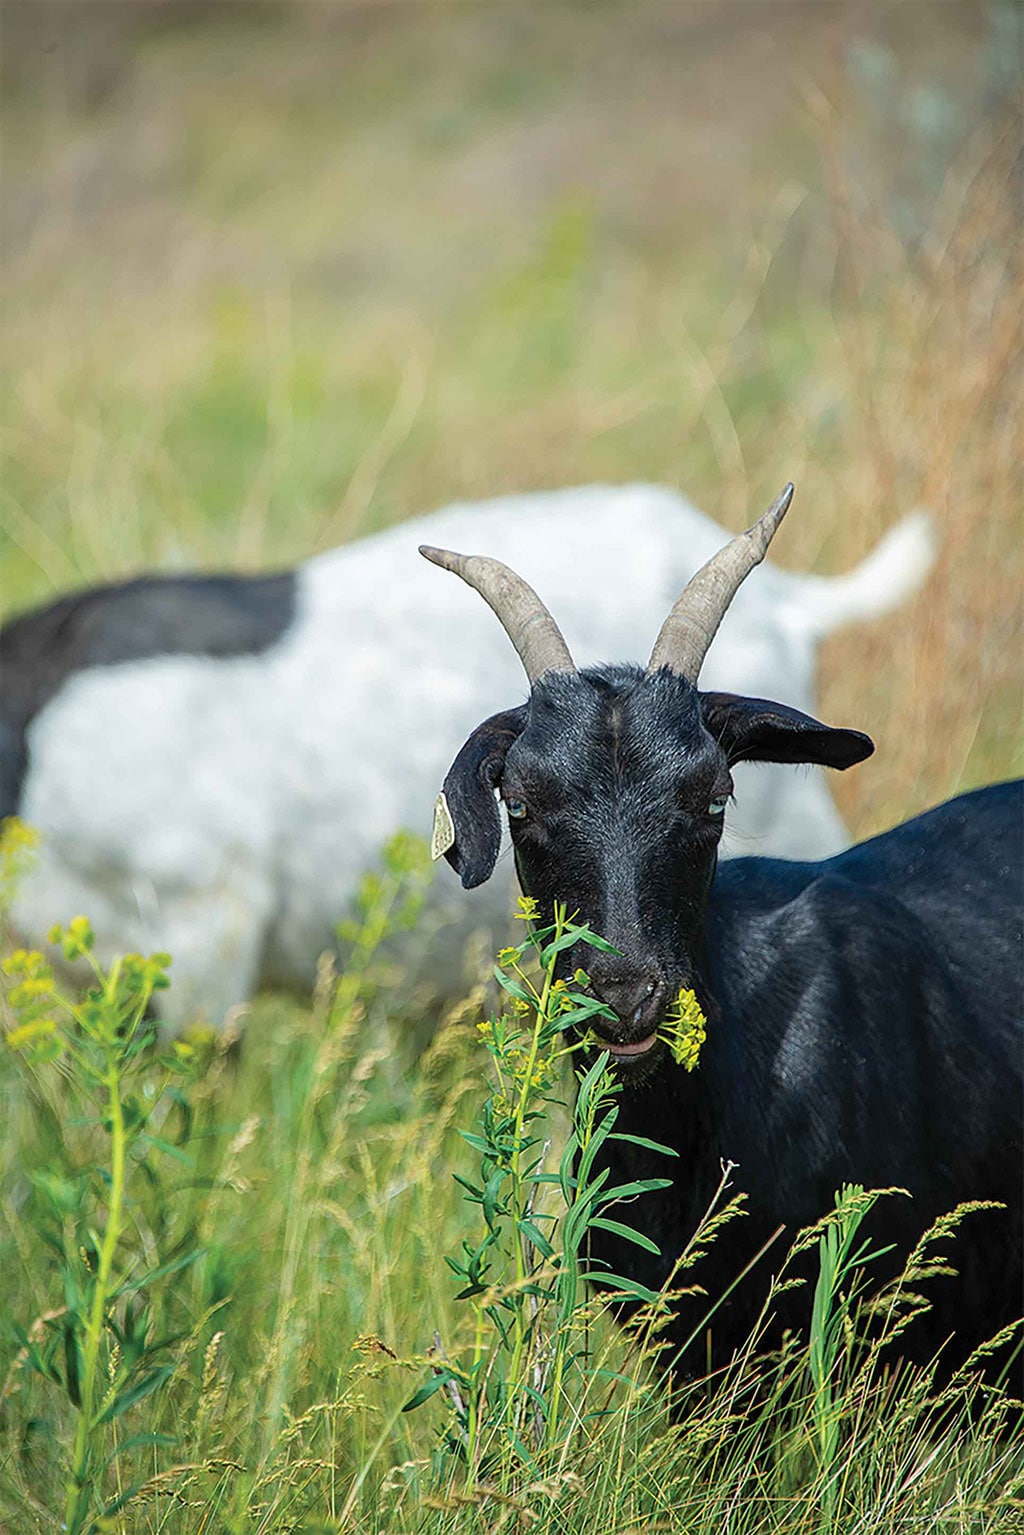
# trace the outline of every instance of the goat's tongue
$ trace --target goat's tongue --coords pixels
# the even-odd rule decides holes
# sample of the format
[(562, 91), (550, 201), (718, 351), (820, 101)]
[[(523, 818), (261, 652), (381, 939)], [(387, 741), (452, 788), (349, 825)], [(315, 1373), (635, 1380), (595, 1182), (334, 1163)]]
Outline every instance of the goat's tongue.
[(655, 1032), (637, 1042), (626, 1044), (615, 1044), (609, 1043), (607, 1047), (612, 1057), (626, 1057), (635, 1056), (645, 1053), (651, 1049), (655, 1043), (657, 1036)]

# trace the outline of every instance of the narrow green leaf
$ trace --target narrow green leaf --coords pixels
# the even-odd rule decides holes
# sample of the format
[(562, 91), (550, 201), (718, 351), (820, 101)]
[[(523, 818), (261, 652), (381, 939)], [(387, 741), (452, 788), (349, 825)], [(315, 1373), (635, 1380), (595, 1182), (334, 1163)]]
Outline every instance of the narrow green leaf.
[(474, 1200), (478, 1202), (482, 1200), (483, 1196), (483, 1190), (479, 1188), (457, 1173), (452, 1174), (453, 1179), (463, 1187)]
[[(138, 1480), (105, 1505), (100, 1515), (100, 1519), (107, 1519), (122, 1510), (137, 1494), (145, 1486), (146, 1478)], [(94, 1530), (99, 1527), (93, 1523), (89, 1528)]]
[(495, 965), (493, 972), (495, 978), (506, 993), (528, 1004), (532, 1009), (536, 1004), (536, 999), (526, 987), (515, 977), (507, 974)]
[(533, 1222), (527, 1219), (521, 1219), (518, 1223), (518, 1228), (547, 1259), (553, 1257), (555, 1250)]
[(605, 1049), (580, 1079), (577, 1094), (577, 1102), (574, 1115), (575, 1124), (579, 1127), (586, 1123), (593, 1107), (595, 1098), (601, 1093), (603, 1084), (607, 1078), (610, 1056)]
[[(63, 1382), (60, 1374), (50, 1358), (44, 1356), (34, 1341), (30, 1339), (27, 1333), (20, 1323), (15, 1322), (11, 1327), (19, 1347), (26, 1353), (28, 1363), (41, 1375), (59, 1385)], [(50, 1353), (57, 1344), (57, 1339), (51, 1339), (49, 1347)]]
[[(589, 942), (588, 934), (590, 929), (570, 926), (570, 928), (552, 941), (543, 945), (539, 952), (540, 963), (543, 968), (547, 969), (554, 957), (559, 953), (574, 946), (580, 942)], [(618, 951), (610, 950), (613, 954)]]
[(77, 1338), (74, 1325), (66, 1322), (63, 1332), (65, 1367), (65, 1385), (69, 1399), (76, 1408), (80, 1408), (81, 1404), (79, 1368), (80, 1364)]
[(198, 1248), (166, 1262), (138, 1277), (127, 1280), (114, 1292), (115, 1296), (138, 1291), (160, 1279), (189, 1267), (205, 1255), (207, 1248)]
[(612, 1140), (629, 1143), (667, 1156), (678, 1157), (680, 1152), (673, 1148), (645, 1137), (623, 1132), (614, 1131), (608, 1138)]
[(591, 1219), (590, 1224), (591, 1229), (597, 1228), (605, 1230), (650, 1252), (657, 1256), (661, 1255), (660, 1248), (649, 1238), (628, 1225), (600, 1216), (596, 1216)]
[(596, 1127), (579, 1161), (577, 1169), (577, 1177), (580, 1184), (585, 1186), (600, 1148), (611, 1133), (617, 1116), (617, 1109), (612, 1109)]
[(578, 1005), (559, 1014), (556, 1020), (558, 1030), (562, 1032), (571, 1027), (575, 1027), (593, 1017), (598, 1016), (617, 1021), (617, 1015), (605, 1004), (595, 999), (587, 998), (581, 1000)]
[(658, 1291), (651, 1290), (637, 1282), (614, 1274), (587, 1270), (581, 1277), (600, 1286), (604, 1290), (610, 1290), (614, 1293), (620, 1293), (634, 1297), (648, 1303), (657, 1301), (660, 1297)]
[(420, 1387), (404, 1405), (402, 1409), (403, 1413), (407, 1413), (419, 1407), (433, 1396), (451, 1380), (455, 1378), (451, 1371), (444, 1370)]
[(577, 930), (577, 939), (601, 952), (618, 956), (621, 952), (605, 939), (594, 933), (587, 925)]
[(150, 1447), (158, 1447), (169, 1448), (176, 1446), (179, 1442), (175, 1436), (156, 1433), (139, 1433), (130, 1436), (119, 1443), (106, 1459), (104, 1463), (104, 1468), (108, 1467), (121, 1455), (135, 1449)]
[(119, 1416), (126, 1410), (157, 1390), (173, 1373), (175, 1366), (171, 1364), (166, 1364), (153, 1370), (141, 1380), (117, 1396), (102, 1414), (97, 1421), (101, 1423), (110, 1421)]
[(674, 1180), (665, 1178), (655, 1178), (644, 1180), (637, 1180), (606, 1190), (603, 1195), (602, 1203), (631, 1197), (635, 1195), (651, 1192), (666, 1188), (672, 1187)]
[(194, 1159), (180, 1148), (161, 1138), (153, 1135), (147, 1131), (139, 1134), (139, 1140), (150, 1145), (164, 1154), (176, 1160), (190, 1168), (194, 1167)]
[(464, 1141), (473, 1149), (485, 1155), (489, 1153), (490, 1149), (490, 1144), (485, 1138), (463, 1130), (459, 1130), (459, 1134)]
[(493, 1230), (496, 1223), (496, 1218), (499, 1213), (504, 1213), (504, 1209), (500, 1202), (500, 1193), (507, 1176), (504, 1169), (498, 1169), (489, 1180), (483, 1192), (481, 1201), (485, 1219), (489, 1228)]

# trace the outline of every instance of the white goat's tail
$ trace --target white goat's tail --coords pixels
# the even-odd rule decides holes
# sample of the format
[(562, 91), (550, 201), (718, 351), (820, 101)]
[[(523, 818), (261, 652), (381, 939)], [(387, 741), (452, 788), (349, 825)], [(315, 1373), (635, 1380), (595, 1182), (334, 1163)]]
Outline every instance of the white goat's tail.
[(844, 575), (832, 577), (805, 575), (799, 578), (800, 588), (794, 595), (792, 614), (805, 629), (819, 639), (844, 626), (883, 615), (917, 593), (934, 562), (937, 550), (937, 541), (931, 516), (923, 511), (909, 515), (887, 534), (861, 563)]

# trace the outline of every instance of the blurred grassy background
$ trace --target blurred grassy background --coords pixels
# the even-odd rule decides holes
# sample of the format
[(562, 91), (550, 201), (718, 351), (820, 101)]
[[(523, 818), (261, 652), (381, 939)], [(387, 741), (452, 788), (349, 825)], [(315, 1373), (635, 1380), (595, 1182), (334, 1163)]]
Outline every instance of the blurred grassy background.
[(873, 732), (878, 756), (835, 788), (854, 830), (867, 833), (957, 789), (1011, 772), (1020, 719), (1015, 660), (1021, 560), (1022, 333), (1021, 8), (1014, 4), (765, 3), (484, 5), (453, 3), (92, 4), (4, 5), (5, 71), (0, 572), (8, 611), (75, 584), (150, 567), (275, 565), (456, 498), (593, 480), (654, 479), (677, 485), (734, 529), (791, 476), (800, 496), (776, 550), (781, 562), (836, 571), (863, 555), (884, 528), (918, 503), (932, 508), (944, 539), (941, 567), (914, 609), (835, 641), (824, 658), (823, 713)]

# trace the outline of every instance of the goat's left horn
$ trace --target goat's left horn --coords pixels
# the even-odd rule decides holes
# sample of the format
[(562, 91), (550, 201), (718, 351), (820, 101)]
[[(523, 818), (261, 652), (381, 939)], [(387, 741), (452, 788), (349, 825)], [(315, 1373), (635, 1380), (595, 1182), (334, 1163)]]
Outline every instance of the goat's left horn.
[(794, 485), (789, 483), (764, 515), (745, 533), (736, 537), (693, 575), (662, 626), (648, 664), (648, 672), (664, 667), (696, 684), (703, 661), (730, 604), (743, 580), (764, 557), (771, 540), (788, 509), (794, 493)]
[(522, 661), (531, 686), (546, 672), (573, 672), (577, 670), (563, 636), (549, 611), (529, 584), (502, 562), (485, 556), (469, 556), (429, 546), (420, 546), (419, 552), (428, 560), (458, 575), (484, 598), (503, 626)]

